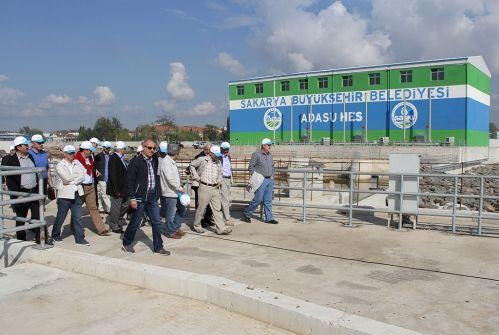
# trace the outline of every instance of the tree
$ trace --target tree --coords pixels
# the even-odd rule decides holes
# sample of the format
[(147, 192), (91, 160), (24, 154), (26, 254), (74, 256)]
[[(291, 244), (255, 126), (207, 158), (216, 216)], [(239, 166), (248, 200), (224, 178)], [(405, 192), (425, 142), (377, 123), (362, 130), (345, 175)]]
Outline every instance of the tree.
[(93, 130), (90, 128), (85, 128), (84, 126), (80, 126), (78, 130), (79, 136), (78, 134), (77, 140), (82, 141), (87, 140), (94, 136)]
[(104, 117), (100, 117), (100, 118), (96, 120), (93, 130), (94, 136), (100, 139), (101, 140), (115, 140), (116, 130), (118, 130), (114, 127), (113, 122), (111, 119)]
[(158, 117), (156, 121), (157, 124), (165, 125), (171, 128), (176, 129), (177, 129), (177, 127), (174, 116), (169, 113), (165, 112), (165, 113), (158, 115)]
[(160, 140), (160, 135), (153, 126), (149, 125), (140, 125), (136, 127), (135, 132), (133, 139), (136, 141), (140, 141), (146, 139), (152, 139), (156, 141)]
[(35, 128), (31, 128), (28, 126), (24, 126), (19, 129), (19, 131), (20, 133), (30, 137), (35, 134), (43, 134), (43, 131)]
[(221, 140), (224, 141), (229, 141), (230, 139), (230, 116), (228, 116), (226, 120), (226, 126), (222, 131), (221, 136)]
[(205, 140), (214, 141), (218, 140), (220, 139), (220, 135), (216, 126), (210, 124), (206, 124), (204, 129), (203, 132), (203, 137)]

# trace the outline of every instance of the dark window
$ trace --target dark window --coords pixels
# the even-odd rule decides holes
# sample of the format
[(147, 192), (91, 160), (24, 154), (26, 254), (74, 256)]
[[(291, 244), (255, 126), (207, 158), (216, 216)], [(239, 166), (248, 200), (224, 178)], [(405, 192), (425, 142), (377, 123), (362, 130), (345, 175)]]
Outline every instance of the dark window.
[(349, 87), (353, 86), (353, 76), (351, 75), (345, 75), (347, 76), (342, 76), (342, 83), (343, 87)]
[(326, 77), (322, 77), (318, 78), (318, 85), (319, 89), (327, 89), (328, 87), (328, 78)]
[(405, 71), (400, 71), (400, 82), (403, 83), (408, 83), (412, 82), (412, 70), (407, 70)]
[(237, 94), (238, 96), (243, 95), (244, 95), (244, 85), (237, 85)]
[(287, 79), (286, 81), (281, 81), (281, 91), (289, 91), (290, 89), (290, 83)]
[(255, 86), (255, 92), (256, 94), (260, 94), (263, 93), (263, 83), (256, 83)]
[(308, 90), (308, 79), (299, 79), (299, 86), (300, 90)]
[(372, 73), (370, 74), (369, 75), (369, 84), (372, 85), (379, 85), (380, 83), (380, 73)]
[(431, 80), (434, 81), (440, 80), (444, 80), (444, 68), (432, 68), (431, 71)]

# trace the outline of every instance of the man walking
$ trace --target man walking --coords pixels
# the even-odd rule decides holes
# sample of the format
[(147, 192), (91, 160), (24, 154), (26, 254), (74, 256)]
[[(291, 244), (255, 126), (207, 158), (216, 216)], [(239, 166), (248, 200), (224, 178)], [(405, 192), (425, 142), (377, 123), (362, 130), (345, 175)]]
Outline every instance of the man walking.
[(49, 158), (47, 152), (43, 148), (45, 141), (42, 135), (36, 134), (31, 137), (31, 143), (32, 145), (29, 151), (30, 155), (34, 158), (36, 168), (37, 167), (42, 167), (46, 169), (42, 174), (43, 180), (43, 188), (44, 194), (47, 194), (47, 187), (48, 185), (52, 186), (52, 177), (50, 173)]
[(55, 243), (62, 242), (61, 231), (62, 227), (67, 215), (68, 211), (71, 210), (71, 219), (70, 224), (76, 245), (90, 246), (90, 243), (85, 239), (84, 230), (81, 224), (81, 211), (83, 202), (81, 198), (84, 194), (81, 184), (84, 180), (85, 171), (82, 165), (76, 160), (74, 160), (75, 153), (75, 149), (73, 145), (68, 145), (63, 148), (64, 157), (57, 165), (55, 169), (60, 181), (58, 182), (57, 187), (58, 194), (57, 201), (57, 215), (52, 228), (52, 237)]
[(125, 184), (127, 169), (127, 165), (125, 161), (125, 153), (127, 148), (124, 142), (120, 141), (117, 141), (115, 147), (114, 153), (109, 157), (108, 172), (109, 176), (107, 181), (107, 185), (106, 189), (107, 193), (110, 197), (110, 201), (111, 205), (110, 212), (107, 218), (107, 223), (112, 231), (112, 232), (120, 234), (124, 232), (122, 227), (126, 225), (124, 218), (129, 206), (129, 202), (125, 195)]
[(185, 212), (185, 207), (181, 204), (179, 194), (183, 194), (183, 188), (181, 184), (179, 171), (175, 159), (175, 154), (171, 151), (167, 151), (167, 155), (162, 160), (160, 168), (160, 174), (162, 195), (161, 197), (162, 209), (165, 208), (165, 217), (167, 229), (167, 237), (175, 239), (180, 239), (185, 234), (181, 229), (181, 220)]
[(130, 206), (132, 210), (132, 216), (123, 236), (122, 250), (128, 253), (134, 253), (135, 251), (132, 245), (137, 231), (140, 225), (144, 211), (146, 211), (151, 222), (153, 237), (153, 253), (167, 256), (171, 253), (163, 248), (163, 242), (161, 234), (161, 225), (158, 201), (161, 187), (159, 178), (157, 160), (153, 159), (156, 148), (156, 143), (149, 139), (143, 142), (143, 150), (142, 154), (135, 157), (131, 160), (127, 171), (125, 191), (125, 195), (130, 198)]
[(106, 191), (107, 184), (109, 177), (108, 163), (109, 163), (111, 143), (108, 140), (102, 143), (103, 151), (95, 156), (95, 165), (97, 186), (98, 204), (98, 208), (99, 212), (104, 213), (109, 213), (111, 205), (109, 196)]
[(248, 168), (250, 175), (254, 173), (258, 173), (264, 177), (263, 181), (257, 190), (252, 201), (245, 209), (241, 221), (249, 223), (251, 222), (250, 217), (259, 204), (263, 202), (266, 221), (264, 222), (271, 224), (279, 224), (273, 217), (272, 212), (273, 178), (274, 176), (274, 168), (272, 155), (270, 152), (271, 145), (272, 143), (270, 139), (264, 138), (261, 143), (261, 149), (253, 154), (250, 160)]
[(230, 144), (227, 142), (221, 142), (221, 155), (222, 170), (221, 193), (221, 198), (222, 210), (225, 222), (229, 225), (233, 225), (232, 221), (231, 223), (232, 218), (230, 215), (231, 191), (232, 178), (232, 174), (231, 159), (229, 152), (230, 148)]
[[(201, 224), (204, 228), (209, 226), (212, 225), (212, 216), (213, 218), (212, 211), (210, 205), (207, 205), (205, 213), (203, 219), (201, 220)], [(210, 152), (212, 145), (209, 141), (204, 146), (202, 151), (195, 156), (194, 160), (198, 159), (200, 157), (208, 156)], [(191, 187), (194, 192), (195, 198), (195, 207), (197, 210), (199, 203), (198, 191), (199, 187), (199, 182), (198, 182), (194, 180), (192, 181), (192, 185)]]
[(189, 166), (190, 172), (193, 180), (200, 183), (198, 191), (199, 204), (196, 210), (193, 228), (196, 232), (201, 233), (205, 232), (201, 225), (201, 220), (205, 213), (207, 205), (210, 205), (215, 223), (217, 234), (228, 234), (232, 231), (231, 228), (226, 226), (223, 219), (223, 215), (221, 211), (221, 202), (220, 189), (222, 176), (221, 165), (219, 158), (221, 157), (220, 147), (211, 145), (210, 152), (207, 156), (200, 157), (191, 162)]
[(92, 156), (92, 154), (95, 150), (94, 146), (88, 141), (84, 141), (80, 144), (79, 151), (75, 156), (75, 159), (78, 160), (85, 169), (84, 178), (82, 185), (84, 193), (82, 200), (86, 205), (88, 211), (92, 221), (97, 231), (98, 235), (103, 236), (108, 236), (110, 231), (105, 228), (102, 218), (99, 213), (97, 208), (96, 195), (94, 184), (95, 175), (94, 170), (94, 162)]
[[(2, 165), (9, 166), (15, 166), (25, 168), (35, 168), (35, 163), (34, 159), (29, 153), (28, 141), (24, 136), (19, 136), (14, 139), (15, 154), (7, 156), (2, 162)], [(39, 191), (38, 179), (36, 173), (30, 173), (28, 174), (14, 175), (6, 177), (6, 184), (9, 191), (23, 192), (33, 194), (37, 194)], [(38, 220), (40, 219), (40, 200), (23, 203), (14, 204), (13, 207), (17, 217), (27, 218), (28, 211), (31, 211), (31, 219)], [(35, 234), (35, 240), (37, 244), (41, 244), (41, 233), (40, 228), (31, 229)], [(17, 239), (26, 241), (26, 234), (25, 230), (16, 231), (16, 237)], [(49, 239), (46, 226), (44, 226), (45, 234), (45, 243), (52, 244), (51, 238)], [(16, 227), (25, 225), (25, 222), (21, 221), (16, 221)], [(18, 196), (11, 196), (12, 199), (16, 199)]]

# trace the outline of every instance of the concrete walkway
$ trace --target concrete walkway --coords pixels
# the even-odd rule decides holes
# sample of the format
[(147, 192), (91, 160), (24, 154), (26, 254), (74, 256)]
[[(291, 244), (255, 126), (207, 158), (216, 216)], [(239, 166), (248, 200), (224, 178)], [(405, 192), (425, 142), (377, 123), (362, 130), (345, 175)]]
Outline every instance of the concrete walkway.
[(188, 335), (201, 334), (238, 334), (255, 335), (260, 334), (277, 335), (292, 334), (282, 330), (209, 304), (134, 287), (110, 282), (30, 263), (7, 268), (0, 271), (0, 304), (2, 328), (12, 335), (41, 334), (169, 334), (173, 335), (184, 334)]
[[(57, 248), (69, 249), (165, 267), (219, 276), (318, 304), (420, 332), (436, 334), (497, 334), (499, 299), (499, 240), (495, 238), (453, 235), (434, 231), (412, 230), (397, 231), (385, 228), (386, 219), (374, 216), (357, 218), (360, 225), (355, 228), (344, 228), (345, 217), (323, 212), (310, 216), (308, 225), (299, 223), (300, 212), (278, 207), (277, 219), (281, 221), (279, 225), (266, 225), (253, 218), (253, 224), (238, 224), (231, 236), (221, 237), (212, 234), (198, 235), (192, 233), (180, 240), (165, 239), (167, 248), (173, 252), (169, 257), (153, 256), (151, 249), (151, 228), (147, 227), (137, 234), (136, 254), (124, 254), (120, 249), (121, 241), (119, 236), (99, 237), (87, 229), (86, 235), (92, 246), (87, 248), (76, 246), (70, 235)], [(48, 206), (47, 220), (51, 223), (55, 214), (53, 203)], [(90, 227), (87, 216), (86, 225)]]

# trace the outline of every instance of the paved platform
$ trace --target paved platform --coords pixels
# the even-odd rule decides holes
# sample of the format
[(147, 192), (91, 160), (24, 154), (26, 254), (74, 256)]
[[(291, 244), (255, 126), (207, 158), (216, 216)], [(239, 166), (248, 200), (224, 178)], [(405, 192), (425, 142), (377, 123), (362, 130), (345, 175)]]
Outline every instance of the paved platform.
[[(279, 225), (267, 225), (254, 219), (252, 224), (237, 224), (232, 235), (222, 237), (211, 234), (199, 235), (191, 233), (180, 240), (165, 239), (167, 248), (173, 252), (169, 257), (154, 256), (150, 248), (152, 244), (150, 228), (146, 227), (137, 233), (136, 254), (124, 254), (120, 249), (121, 241), (118, 235), (100, 237), (88, 230), (86, 234), (92, 246), (87, 248), (76, 246), (69, 235), (57, 248), (74, 250), (199, 273), (216, 275), (318, 304), (420, 332), (435, 334), (495, 334), (499, 323), (499, 266), (496, 258), (499, 253), (499, 240), (495, 238), (453, 235), (436, 231), (408, 230), (399, 231), (384, 228), (384, 218), (370, 217), (367, 223), (359, 219), (357, 228), (345, 228), (341, 225), (347, 220), (342, 216), (332, 216), (325, 213), (311, 215), (306, 225), (299, 223), (300, 212), (278, 207), (276, 218), (281, 221)], [(47, 221), (51, 223), (55, 215), (55, 208), (52, 202), (48, 207)], [(89, 217), (84, 217), (85, 225), (90, 228)]]
[(283, 335), (291, 333), (231, 312), (215, 306), (197, 301), (97, 279), (91, 277), (63, 271), (49, 267), (27, 263), (0, 270), (0, 317), (2, 328), (12, 335), (42, 334), (169, 334), (173, 335), (184, 334), (188, 335), (207, 334)]

